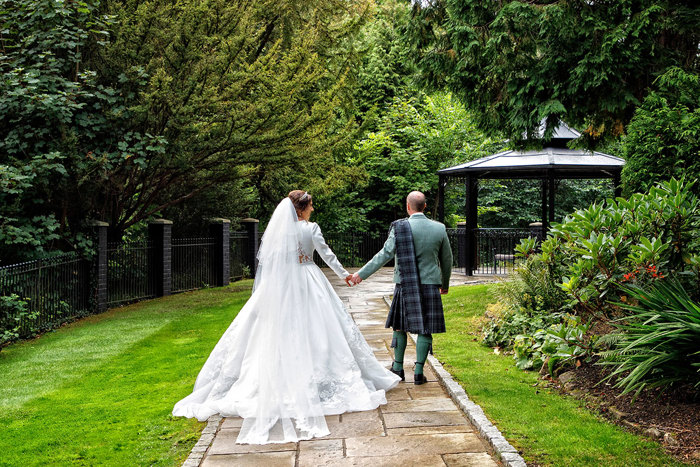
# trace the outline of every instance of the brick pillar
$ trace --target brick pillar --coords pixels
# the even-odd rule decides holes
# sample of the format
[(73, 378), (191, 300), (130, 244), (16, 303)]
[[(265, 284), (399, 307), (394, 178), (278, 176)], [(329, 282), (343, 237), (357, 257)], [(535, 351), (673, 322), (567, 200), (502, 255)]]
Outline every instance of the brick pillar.
[(107, 266), (108, 268), (107, 253), (108, 223), (96, 220), (88, 221), (88, 225), (93, 231), (96, 245), (96, 253), (93, 259), (94, 282), (93, 288), (95, 301), (94, 305), (98, 313), (107, 310)]
[(214, 286), (224, 286), (229, 284), (230, 280), (230, 220), (221, 218), (210, 219), (210, 233), (214, 240), (214, 256), (213, 260), (214, 274)]
[(244, 255), (245, 264), (250, 268), (251, 274), (255, 274), (257, 266), (258, 240), (258, 225), (259, 221), (257, 219), (247, 218), (241, 221), (242, 226), (246, 229), (247, 235), (247, 244)]
[(148, 223), (148, 237), (152, 244), (152, 266), (148, 272), (154, 282), (156, 296), (166, 296), (171, 294), (172, 284), (172, 221), (161, 219), (157, 219)]

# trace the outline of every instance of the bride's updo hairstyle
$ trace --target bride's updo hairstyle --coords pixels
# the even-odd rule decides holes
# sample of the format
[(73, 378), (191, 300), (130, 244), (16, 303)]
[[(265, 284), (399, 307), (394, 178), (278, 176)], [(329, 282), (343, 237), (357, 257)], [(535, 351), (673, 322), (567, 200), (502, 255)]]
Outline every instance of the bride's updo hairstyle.
[(302, 190), (292, 190), (288, 195), (292, 202), (297, 212), (297, 216), (301, 216), (301, 214), (309, 205), (311, 203), (312, 197), (309, 193)]

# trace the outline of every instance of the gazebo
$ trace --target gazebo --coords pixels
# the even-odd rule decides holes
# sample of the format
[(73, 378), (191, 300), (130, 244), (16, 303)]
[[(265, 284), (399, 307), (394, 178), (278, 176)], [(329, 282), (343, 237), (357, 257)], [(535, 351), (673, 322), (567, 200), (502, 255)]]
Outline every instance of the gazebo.
[(479, 179), (540, 179), (542, 187), (541, 234), (543, 239), (554, 216), (556, 180), (565, 179), (612, 179), (615, 187), (615, 197), (620, 195), (620, 175), (625, 160), (608, 154), (580, 149), (567, 149), (568, 142), (581, 136), (579, 132), (561, 123), (546, 146), (539, 150), (508, 150), (479, 159), (438, 171), (439, 179), (439, 189), (438, 218), (444, 223), (444, 206), (445, 188), (450, 180), (466, 184), (466, 222), (464, 239), (465, 271), (467, 275), (472, 275), (477, 259), (477, 219), (478, 185)]

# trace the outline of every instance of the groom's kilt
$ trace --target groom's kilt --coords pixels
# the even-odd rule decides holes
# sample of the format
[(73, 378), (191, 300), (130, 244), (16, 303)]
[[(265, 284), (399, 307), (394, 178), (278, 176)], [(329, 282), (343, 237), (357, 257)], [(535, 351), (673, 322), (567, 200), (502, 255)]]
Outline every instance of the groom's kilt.
[(386, 323), (386, 327), (417, 334), (425, 334), (442, 333), (446, 332), (442, 301), (441, 300), (440, 289), (438, 285), (421, 285), (420, 289), (422, 313), (422, 320), (423, 328), (421, 329), (415, 324), (422, 322), (416, 317), (408, 316), (412, 313), (417, 312), (417, 310), (406, 310), (405, 303), (401, 296), (402, 290), (401, 284), (396, 284), (394, 294), (389, 313)]

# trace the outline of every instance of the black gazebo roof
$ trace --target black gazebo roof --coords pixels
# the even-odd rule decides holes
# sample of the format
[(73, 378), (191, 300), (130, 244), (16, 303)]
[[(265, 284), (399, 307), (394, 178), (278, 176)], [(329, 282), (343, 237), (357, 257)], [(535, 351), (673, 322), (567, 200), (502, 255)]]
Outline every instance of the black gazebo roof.
[(528, 150), (524, 151), (512, 150), (506, 151), (438, 171), (439, 175), (449, 176), (474, 175), (480, 178), (541, 178), (551, 173), (557, 178), (611, 178), (620, 173), (624, 164), (624, 159), (599, 152), (563, 148), (547, 147), (540, 150)]
[(551, 139), (543, 149), (537, 150), (508, 150), (479, 159), (437, 171), (440, 176), (456, 177), (470, 175), (480, 178), (540, 178), (552, 175), (556, 178), (615, 178), (619, 175), (624, 165), (624, 159), (603, 153), (581, 149), (568, 149), (566, 146), (568, 142), (580, 136), (579, 132), (562, 123), (554, 132)]

